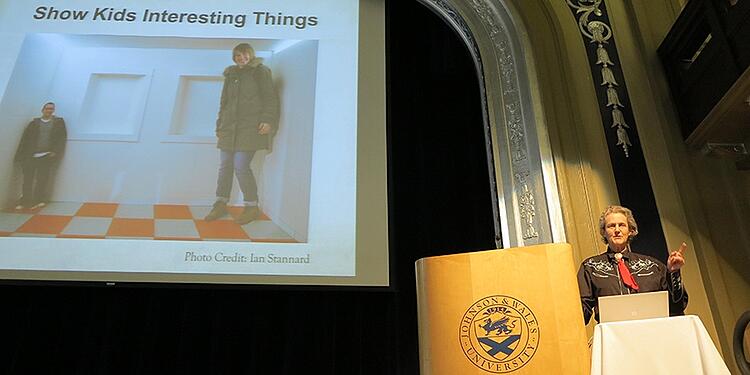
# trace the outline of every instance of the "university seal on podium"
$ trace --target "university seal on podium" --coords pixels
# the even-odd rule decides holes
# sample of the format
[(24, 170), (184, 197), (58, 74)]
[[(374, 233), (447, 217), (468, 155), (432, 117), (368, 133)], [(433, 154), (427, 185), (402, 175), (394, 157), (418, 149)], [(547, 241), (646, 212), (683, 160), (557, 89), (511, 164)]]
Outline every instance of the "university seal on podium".
[(495, 295), (482, 298), (471, 305), (461, 319), (459, 331), (459, 339), (462, 350), (468, 359), (476, 366), (486, 371), (496, 373), (510, 373), (521, 368), (531, 361), (539, 345), (540, 328), (538, 322), (531, 309), (521, 301), (509, 296)]

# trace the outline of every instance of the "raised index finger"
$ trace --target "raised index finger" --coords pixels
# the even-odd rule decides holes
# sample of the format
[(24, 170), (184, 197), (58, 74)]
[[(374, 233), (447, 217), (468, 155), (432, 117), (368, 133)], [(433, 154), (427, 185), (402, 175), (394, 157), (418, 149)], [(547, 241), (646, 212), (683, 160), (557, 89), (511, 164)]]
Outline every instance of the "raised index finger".
[(681, 254), (685, 254), (684, 253), (687, 248), (687, 244), (684, 242), (683, 242), (677, 251), (678, 252)]

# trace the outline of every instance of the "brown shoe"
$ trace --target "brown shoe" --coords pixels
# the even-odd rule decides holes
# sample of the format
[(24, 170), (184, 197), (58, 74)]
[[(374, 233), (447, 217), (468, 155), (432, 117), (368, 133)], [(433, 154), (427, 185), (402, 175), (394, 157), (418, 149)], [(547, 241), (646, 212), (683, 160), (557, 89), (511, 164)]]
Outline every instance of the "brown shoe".
[(243, 211), (234, 221), (236, 224), (243, 225), (255, 220), (260, 216), (260, 209), (256, 206), (245, 206)]
[(224, 216), (228, 213), (227, 206), (226, 202), (222, 201), (218, 201), (214, 203), (213, 207), (209, 213), (205, 216), (204, 221), (211, 221), (215, 220)]

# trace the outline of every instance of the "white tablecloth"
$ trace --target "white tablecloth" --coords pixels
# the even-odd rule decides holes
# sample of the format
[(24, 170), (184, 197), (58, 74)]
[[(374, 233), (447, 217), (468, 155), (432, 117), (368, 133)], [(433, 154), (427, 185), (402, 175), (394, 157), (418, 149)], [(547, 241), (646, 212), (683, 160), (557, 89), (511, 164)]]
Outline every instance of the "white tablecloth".
[(595, 328), (594, 339), (592, 347), (592, 360), (591, 375), (644, 374), (678, 374), (682, 375), (701, 374), (731, 374), (698, 316), (681, 316), (681, 317), (650, 319), (598, 324)]

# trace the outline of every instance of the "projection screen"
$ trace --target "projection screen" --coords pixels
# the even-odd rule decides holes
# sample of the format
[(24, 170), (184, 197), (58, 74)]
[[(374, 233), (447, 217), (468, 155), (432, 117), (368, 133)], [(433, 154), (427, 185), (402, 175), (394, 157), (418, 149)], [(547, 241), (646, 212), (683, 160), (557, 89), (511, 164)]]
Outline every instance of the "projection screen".
[[(136, 0), (125, 2), (74, 0), (0, 0), (0, 34), (5, 46), (0, 52), (0, 196), (0, 279), (124, 283), (270, 284), (389, 286), (386, 180), (384, 6), (380, 0), (256, 1), (225, 0), (206, 2)], [(226, 211), (210, 218), (216, 200), (226, 201)], [(242, 215), (255, 206), (254, 215)]]

